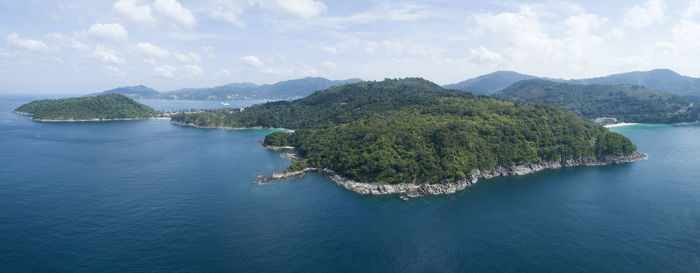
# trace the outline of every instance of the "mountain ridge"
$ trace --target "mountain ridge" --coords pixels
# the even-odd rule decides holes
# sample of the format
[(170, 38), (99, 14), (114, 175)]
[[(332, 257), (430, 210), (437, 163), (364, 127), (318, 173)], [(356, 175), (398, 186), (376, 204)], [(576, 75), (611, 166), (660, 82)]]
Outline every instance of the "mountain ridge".
[(699, 109), (688, 99), (680, 95), (630, 84), (605, 85), (601, 84), (580, 84), (564, 82), (556, 82), (539, 79), (531, 79), (518, 82), (505, 89), (495, 92), (492, 96), (501, 99), (516, 101), (540, 103), (570, 110), (579, 115), (589, 119), (606, 117), (613, 118), (623, 122), (652, 123), (668, 123), (693, 122), (698, 119)]
[(362, 80), (355, 78), (340, 80), (331, 80), (320, 77), (306, 77), (302, 78), (282, 81), (271, 84), (263, 84), (259, 85), (247, 82), (233, 83), (213, 87), (199, 88), (184, 88), (165, 92), (161, 92), (143, 85), (129, 86), (125, 86), (87, 95), (92, 96), (116, 93), (124, 95), (134, 99), (176, 99), (199, 100), (222, 100), (245, 99), (292, 99), (306, 96), (316, 91), (343, 84), (358, 82)]
[[(522, 80), (535, 79), (542, 79), (556, 82), (560, 82), (576, 84), (599, 84), (606, 85), (629, 84), (643, 86), (649, 88), (682, 95), (694, 102), (700, 103), (700, 79), (682, 75), (670, 69), (655, 69), (646, 71), (633, 71), (629, 72), (612, 74), (605, 76), (581, 79), (573, 79), (567, 80), (533, 76), (512, 71), (498, 71), (468, 79), (459, 83), (444, 85), (445, 88), (454, 89), (470, 92), (477, 94), (490, 95)], [(498, 81), (498, 84), (494, 84), (493, 81)]]

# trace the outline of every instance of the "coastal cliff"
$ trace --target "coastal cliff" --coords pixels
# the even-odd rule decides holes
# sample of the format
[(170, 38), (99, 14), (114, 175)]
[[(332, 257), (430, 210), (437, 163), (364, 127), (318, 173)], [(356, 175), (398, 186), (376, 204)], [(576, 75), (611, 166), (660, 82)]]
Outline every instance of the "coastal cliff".
[(487, 179), (500, 176), (524, 175), (540, 171), (546, 169), (556, 169), (564, 167), (585, 166), (595, 166), (627, 163), (642, 159), (646, 159), (647, 155), (637, 152), (628, 155), (606, 156), (599, 159), (583, 158), (558, 161), (549, 161), (524, 165), (506, 166), (498, 166), (490, 170), (473, 170), (468, 178), (459, 181), (433, 184), (418, 184), (412, 183), (390, 184), (357, 182), (341, 176), (337, 174), (333, 170), (321, 168), (306, 168), (300, 171), (290, 171), (286, 170), (281, 172), (275, 173), (268, 177), (262, 176), (258, 177), (257, 183), (268, 183), (272, 181), (285, 180), (304, 175), (310, 172), (315, 172), (324, 174), (337, 184), (349, 190), (362, 194), (375, 195), (398, 194), (405, 194), (409, 197), (417, 197), (423, 195), (435, 195), (452, 194), (464, 189), (478, 182), (480, 178)]

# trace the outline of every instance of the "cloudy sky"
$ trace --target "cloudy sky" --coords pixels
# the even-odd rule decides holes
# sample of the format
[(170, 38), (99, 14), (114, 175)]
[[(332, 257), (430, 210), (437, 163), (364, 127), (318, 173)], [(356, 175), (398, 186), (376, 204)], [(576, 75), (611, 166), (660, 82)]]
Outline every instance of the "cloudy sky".
[(582, 78), (636, 70), (668, 68), (689, 76), (700, 77), (700, 0), (596, 1), (451, 1), (443, 0), (421, 1), (241, 0), (94, 0), (89, 1), (51, 0), (0, 0), (0, 56), (0, 94), (83, 94), (120, 86), (142, 84), (164, 91), (187, 87), (204, 87), (236, 82), (271, 83), (282, 80), (311, 76), (335, 79), (358, 78), (369, 80), (400, 77), (419, 76), (444, 85), (498, 70), (512, 70), (533, 75), (563, 78)]

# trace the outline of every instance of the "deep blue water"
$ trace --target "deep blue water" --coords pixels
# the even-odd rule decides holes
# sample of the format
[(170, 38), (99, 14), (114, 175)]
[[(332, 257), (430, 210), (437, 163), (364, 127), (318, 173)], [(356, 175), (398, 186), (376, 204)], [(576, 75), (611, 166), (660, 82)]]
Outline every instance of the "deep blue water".
[[(268, 131), (239, 131), (205, 130), (175, 126), (163, 120), (80, 123), (38, 123), (8, 112), (29, 99), (0, 97), (0, 272), (457, 272), (700, 272), (700, 126), (640, 126), (615, 129), (631, 138), (650, 159), (618, 166), (564, 168), (525, 176), (481, 180), (478, 185), (453, 195), (419, 198), (404, 202), (395, 196), (365, 196), (344, 190), (320, 174), (266, 185), (254, 184), (255, 176), (284, 168), (288, 161), (256, 144)], [(170, 105), (177, 109), (188, 109), (191, 105)]]

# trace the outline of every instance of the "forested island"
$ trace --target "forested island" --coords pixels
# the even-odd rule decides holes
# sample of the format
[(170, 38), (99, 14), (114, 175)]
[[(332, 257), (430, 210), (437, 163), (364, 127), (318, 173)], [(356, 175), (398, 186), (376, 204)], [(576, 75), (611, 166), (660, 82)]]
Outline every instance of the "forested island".
[(333, 180), (349, 189), (364, 193), (396, 193), (431, 194), (452, 193), (476, 182), (479, 178), (528, 173), (547, 168), (582, 165), (599, 165), (634, 161), (643, 157), (632, 142), (624, 136), (607, 130), (569, 111), (534, 103), (506, 101), (459, 91), (445, 89), (431, 82), (417, 78), (374, 82), (363, 82), (332, 87), (298, 100), (273, 102), (250, 107), (243, 110), (224, 109), (172, 115), (172, 123), (200, 127), (240, 128), (245, 127), (284, 128), (293, 129), (293, 133), (278, 132), (267, 136), (263, 144), (271, 146), (294, 146), (301, 159), (293, 162), (286, 172), (272, 178), (283, 178), (309, 171), (317, 171), (330, 174)]
[(157, 114), (155, 110), (148, 106), (137, 102), (121, 94), (108, 94), (104, 95), (56, 99), (38, 100), (22, 105), (13, 111), (23, 114), (31, 115), (33, 120), (40, 121), (89, 121), (112, 120), (137, 119), (155, 118)]
[(518, 82), (504, 89), (493, 94), (494, 97), (507, 100), (541, 103), (569, 110), (584, 117), (589, 119), (606, 117), (613, 118), (623, 122), (644, 123), (669, 123), (694, 122), (700, 119), (700, 108), (683, 96), (662, 91), (654, 90), (640, 86), (626, 84), (610, 85), (588, 84), (574, 84), (555, 82), (539, 79), (532, 79)]

